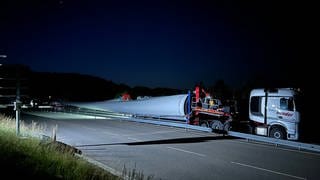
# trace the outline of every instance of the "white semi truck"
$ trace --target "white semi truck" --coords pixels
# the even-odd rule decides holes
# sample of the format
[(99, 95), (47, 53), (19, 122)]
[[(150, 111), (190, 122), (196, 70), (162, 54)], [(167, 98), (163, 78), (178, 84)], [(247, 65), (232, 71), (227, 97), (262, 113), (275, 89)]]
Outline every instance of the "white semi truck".
[[(251, 90), (249, 98), (249, 120), (238, 119), (234, 117), (232, 113), (223, 111), (223, 108), (217, 109), (209, 108), (205, 102), (201, 107), (197, 106), (192, 107), (192, 115), (191, 124), (210, 127), (216, 132), (223, 131), (229, 131), (229, 130), (249, 133), (258, 135), (267, 136), (279, 139), (298, 140), (299, 136), (299, 132), (298, 130), (300, 119), (300, 114), (297, 110), (296, 105), (296, 97), (297, 93), (295, 90), (288, 88), (278, 88), (276, 89), (255, 89)], [(239, 113), (245, 113), (244, 111)]]
[(249, 119), (253, 122), (254, 126), (254, 133), (258, 135), (262, 135), (280, 139), (298, 140), (299, 136), (299, 132), (298, 130), (300, 119), (300, 114), (297, 109), (296, 104), (297, 91), (289, 88), (279, 88), (277, 89), (270, 90), (262, 89), (253, 89), (250, 94), (249, 107)]

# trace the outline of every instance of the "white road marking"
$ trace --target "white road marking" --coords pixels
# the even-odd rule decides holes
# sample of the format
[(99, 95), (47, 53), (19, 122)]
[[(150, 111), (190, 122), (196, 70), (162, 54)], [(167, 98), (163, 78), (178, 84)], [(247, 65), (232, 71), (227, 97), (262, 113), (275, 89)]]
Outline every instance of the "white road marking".
[(172, 149), (174, 150), (183, 152), (193, 154), (198, 156), (205, 157), (206, 155), (194, 152), (182, 149), (178, 148), (171, 147), (167, 147), (167, 148)]
[(81, 127), (89, 130), (96, 131), (97, 131), (97, 129), (85, 126), (81, 125), (80, 124)]
[(305, 178), (301, 177), (288, 174), (284, 173), (271, 170), (269, 170), (267, 169), (254, 166), (241, 163), (235, 162), (233, 162), (231, 161), (232, 164), (236, 164), (242, 166), (249, 167), (251, 168), (260, 170), (272, 173), (281, 175), (293, 178), (305, 180), (308, 178)]
[(137, 141), (142, 141), (136, 138), (127, 137), (129, 138), (126, 139)]
[(110, 135), (115, 136), (122, 136), (118, 134), (105, 131), (100, 131), (101, 133)]
[(141, 133), (131, 134), (132, 135), (136, 135), (134, 136), (141, 135), (146, 135), (159, 134), (163, 134), (168, 133), (177, 132), (179, 131), (155, 131), (157, 132), (145, 133)]

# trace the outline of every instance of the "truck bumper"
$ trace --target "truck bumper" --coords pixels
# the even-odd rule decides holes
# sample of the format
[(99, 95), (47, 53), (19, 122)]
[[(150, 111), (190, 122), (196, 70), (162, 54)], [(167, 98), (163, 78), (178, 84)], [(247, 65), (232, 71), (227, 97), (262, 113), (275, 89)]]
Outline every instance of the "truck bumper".
[(290, 140), (298, 140), (298, 133), (290, 134), (288, 132), (287, 137), (287, 139)]
[(287, 139), (290, 140), (298, 140), (299, 138), (298, 124), (297, 123), (294, 125), (294, 129), (288, 130), (287, 133)]

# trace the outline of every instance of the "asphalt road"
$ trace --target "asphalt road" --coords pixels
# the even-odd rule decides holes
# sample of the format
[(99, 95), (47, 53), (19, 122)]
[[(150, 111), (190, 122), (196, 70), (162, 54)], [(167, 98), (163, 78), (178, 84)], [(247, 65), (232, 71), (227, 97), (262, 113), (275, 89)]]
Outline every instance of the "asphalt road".
[(153, 179), (182, 179), (186, 180), (197, 179), (220, 179), (224, 180), (239, 179), (260, 179), (312, 179), (316, 180), (320, 179), (320, 154), (286, 149), (268, 145), (249, 142), (241, 139), (237, 139), (209, 133), (170, 127), (132, 122), (113, 117), (105, 118), (98, 118), (85, 116), (56, 113), (37, 113), (33, 115), (22, 114), (22, 120), (29, 122), (34, 121), (42, 124), (46, 124), (47, 130), (47, 135), (51, 135), (52, 129), (56, 124), (58, 125), (57, 140), (79, 148), (85, 156), (89, 157), (109, 167), (116, 171), (121, 172), (124, 168), (128, 170), (142, 172), (145, 177), (153, 177)]

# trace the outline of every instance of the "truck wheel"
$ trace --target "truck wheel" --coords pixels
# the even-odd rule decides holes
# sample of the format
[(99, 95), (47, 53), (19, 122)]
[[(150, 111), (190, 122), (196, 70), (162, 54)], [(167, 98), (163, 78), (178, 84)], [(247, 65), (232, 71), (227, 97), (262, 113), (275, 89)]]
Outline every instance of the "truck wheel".
[(199, 125), (202, 127), (208, 127), (207, 123), (204, 122)]
[(279, 127), (272, 127), (272, 130), (271, 128), (269, 136), (273, 138), (280, 139), (286, 139), (286, 135), (285, 137), (286, 134), (283, 128)]
[(212, 129), (219, 130), (223, 130), (223, 125), (220, 121), (216, 120), (213, 120), (211, 126)]
[(224, 125), (224, 131), (228, 132), (231, 128), (230, 123), (231, 122), (225, 122)]

